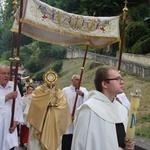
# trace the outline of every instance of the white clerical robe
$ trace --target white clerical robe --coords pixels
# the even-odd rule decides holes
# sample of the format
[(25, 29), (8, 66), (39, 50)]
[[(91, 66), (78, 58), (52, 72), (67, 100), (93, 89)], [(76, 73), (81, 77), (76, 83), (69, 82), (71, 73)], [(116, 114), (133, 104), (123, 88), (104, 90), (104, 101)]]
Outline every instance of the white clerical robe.
[(125, 93), (120, 93), (122, 94), (118, 94), (117, 96), (121, 102), (124, 107), (126, 107), (126, 108), (129, 112), (130, 108), (130, 102), (126, 96)]
[[(9, 81), (4, 89), (0, 84), (0, 150), (8, 150), (12, 148), (13, 147), (18, 146), (18, 140), (17, 127), (13, 133), (9, 133), (9, 131), (11, 120), (12, 102), (12, 100), (9, 100), (5, 102), (5, 95), (11, 92), (13, 92), (14, 83), (10, 81)], [(23, 122), (22, 108), (21, 103), (21, 96), (18, 88), (17, 86), (18, 95), (15, 102), (14, 120), (14, 121)]]
[(29, 110), (32, 98), (32, 94), (22, 97), (22, 106), (23, 114), (24, 122), (21, 124), (29, 126), (29, 124), (26, 120)]
[(120, 149), (118, 145), (116, 130), (116, 123), (126, 123), (127, 119), (127, 111), (125, 107), (115, 100), (112, 102), (104, 95), (101, 93), (97, 91), (91, 91), (89, 95), (89, 97), (88, 101), (83, 104), (77, 111), (75, 118), (74, 125), (73, 137), (72, 146), (71, 150), (118, 150)]
[[(63, 87), (62, 91), (65, 95), (67, 99), (68, 104), (70, 109), (70, 114), (72, 114), (75, 101), (76, 95), (76, 90), (74, 86), (72, 85), (69, 86), (64, 88)], [(87, 88), (81, 87), (80, 86), (80, 90), (84, 93), (84, 97), (83, 97), (79, 95), (78, 96), (76, 105), (76, 109), (80, 107), (83, 103), (87, 101), (89, 94), (87, 90), (85, 89)], [(73, 126), (72, 123), (65, 133), (66, 134), (72, 134), (73, 132)]]

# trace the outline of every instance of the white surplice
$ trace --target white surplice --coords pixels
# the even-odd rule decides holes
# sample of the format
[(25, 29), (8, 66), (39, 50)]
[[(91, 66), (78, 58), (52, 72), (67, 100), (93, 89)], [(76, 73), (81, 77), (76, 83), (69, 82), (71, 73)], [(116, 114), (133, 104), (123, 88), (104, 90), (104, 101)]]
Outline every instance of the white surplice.
[[(65, 95), (67, 99), (68, 104), (70, 109), (70, 113), (72, 114), (75, 101), (76, 97), (76, 90), (74, 86), (72, 85), (69, 86), (62, 89), (62, 90)], [(80, 90), (84, 93), (84, 97), (83, 97), (79, 95), (78, 96), (76, 105), (76, 109), (82, 105), (83, 103), (87, 101), (89, 94), (87, 90), (85, 89), (87, 88), (81, 87), (80, 86)], [(73, 132), (73, 126), (71, 123), (71, 125), (67, 130), (65, 133), (66, 134), (72, 134)]]
[[(11, 92), (13, 92), (14, 84), (13, 82), (9, 81), (4, 89), (0, 84), (0, 150), (8, 150), (14, 147), (18, 146), (18, 140), (17, 127), (13, 133), (10, 133), (9, 130), (11, 122), (12, 103), (12, 100), (9, 100), (5, 102), (5, 95)], [(21, 96), (18, 88), (17, 86), (18, 95), (15, 101), (14, 119), (14, 121), (23, 122), (22, 108), (21, 103)]]
[(120, 93), (122, 94), (118, 94), (117, 96), (121, 102), (124, 107), (129, 111), (130, 109), (130, 102), (126, 96), (125, 93)]
[(119, 150), (116, 131), (116, 123), (126, 123), (127, 121), (127, 109), (119, 103), (119, 102), (115, 100), (112, 102), (104, 95), (101, 93), (97, 91), (94, 90), (90, 92), (88, 101), (86, 102), (77, 110), (74, 123), (74, 128), (72, 146), (71, 150)]

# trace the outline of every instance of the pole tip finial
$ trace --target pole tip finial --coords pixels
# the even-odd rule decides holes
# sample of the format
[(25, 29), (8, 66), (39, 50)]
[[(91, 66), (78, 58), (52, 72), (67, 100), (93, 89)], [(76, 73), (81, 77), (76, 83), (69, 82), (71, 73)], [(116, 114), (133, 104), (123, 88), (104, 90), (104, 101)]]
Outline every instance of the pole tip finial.
[(123, 11), (127, 12), (128, 10), (127, 6), (128, 2), (127, 0), (124, 1), (125, 5), (123, 9)]

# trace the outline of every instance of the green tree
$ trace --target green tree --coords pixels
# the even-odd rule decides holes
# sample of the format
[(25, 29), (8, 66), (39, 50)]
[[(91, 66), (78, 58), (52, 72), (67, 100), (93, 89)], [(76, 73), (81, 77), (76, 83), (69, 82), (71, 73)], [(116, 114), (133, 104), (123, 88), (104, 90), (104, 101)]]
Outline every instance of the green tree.
[(40, 48), (39, 58), (42, 59), (46, 60), (50, 58), (51, 57), (58, 59), (60, 59), (64, 58), (64, 57), (66, 53), (66, 49), (63, 47), (59, 45), (49, 44), (50, 43), (39, 42), (39, 50)]
[(35, 73), (34, 77), (39, 80), (41, 80), (39, 81), (43, 80), (43, 76), (45, 72), (44, 70), (42, 70), (38, 71), (37, 73)]
[(26, 46), (21, 46), (20, 51), (21, 53), (25, 53), (28, 58), (33, 54), (34, 50), (33, 51), (32, 46), (28, 46), (30, 45)]
[(12, 19), (10, 19), (10, 20), (4, 23), (3, 24), (0, 28), (0, 34), (1, 32), (0, 37), (0, 55), (5, 51), (7, 51), (11, 49), (12, 32), (11, 34), (10, 29), (12, 25)]
[(3, 11), (4, 18), (4, 22), (8, 21), (8, 20), (14, 16), (14, 10), (13, 1), (11, 0), (5, 0), (4, 7), (4, 13)]
[(86, 11), (88, 15), (93, 16), (93, 13), (95, 13), (95, 16), (111, 16), (116, 15), (122, 13), (122, 9), (124, 5), (122, 2), (123, 1), (119, 1), (115, 0), (116, 1), (108, 0), (100, 0), (102, 1), (96, 0), (95, 1), (89, 0), (81, 0), (82, 8), (83, 6), (84, 11)]
[(145, 4), (140, 4), (142, 5), (139, 5), (135, 7), (131, 8), (130, 13), (129, 11), (131, 18), (132, 16), (132, 20), (135, 21), (143, 21), (144, 19), (145, 18), (149, 16), (150, 16), (150, 7), (146, 7), (149, 5)]
[(131, 50), (131, 52), (137, 54), (141, 54), (146, 55), (144, 54), (150, 53), (150, 48), (149, 50), (150, 46), (150, 34), (149, 34), (147, 35), (146, 35), (139, 39), (138, 42), (136, 42), (133, 46)]
[(43, 59), (43, 60), (48, 58), (51, 57), (51, 50), (50, 52), (51, 48), (51, 44), (42, 42), (39, 42), (39, 46), (40, 52), (38, 57), (41, 59)]
[(33, 73), (37, 72), (41, 69), (39, 65), (39, 61), (34, 59), (29, 60), (26, 64), (25, 67), (27, 69), (32, 73)]
[(1, 60), (5, 60), (9, 61), (10, 55), (10, 51), (6, 51), (5, 53), (4, 51), (1, 57)]
[(51, 54), (52, 52), (51, 57), (53, 57), (57, 59), (63, 59), (66, 54), (66, 49), (63, 47), (59, 45), (54, 45), (54, 43), (51, 47)]
[(57, 61), (53, 64), (52, 69), (53, 70), (58, 73), (62, 70), (63, 62), (60, 60)]
[(3, 10), (2, 3), (0, 3), (0, 27), (3, 23), (3, 19), (4, 21), (3, 14)]
[(128, 24), (125, 31), (125, 36), (126, 34), (125, 39), (125, 45), (128, 50), (127, 52), (130, 52), (129, 49), (143, 36), (147, 35), (149, 32), (148, 30), (143, 23), (139, 22), (132, 22)]

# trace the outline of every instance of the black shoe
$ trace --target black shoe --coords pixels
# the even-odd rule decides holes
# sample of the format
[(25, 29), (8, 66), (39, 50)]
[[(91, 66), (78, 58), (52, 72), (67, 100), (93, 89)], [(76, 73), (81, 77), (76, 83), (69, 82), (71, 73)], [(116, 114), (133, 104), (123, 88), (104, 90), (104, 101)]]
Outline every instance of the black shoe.
[(19, 146), (24, 150), (27, 150), (27, 146), (22, 143), (21, 142)]
[(21, 142), (19, 146), (23, 148), (26, 146), (22, 143)]

